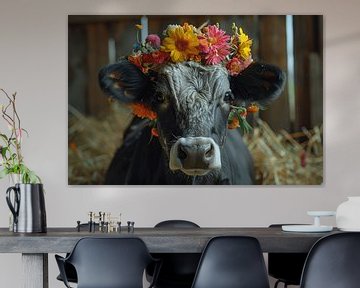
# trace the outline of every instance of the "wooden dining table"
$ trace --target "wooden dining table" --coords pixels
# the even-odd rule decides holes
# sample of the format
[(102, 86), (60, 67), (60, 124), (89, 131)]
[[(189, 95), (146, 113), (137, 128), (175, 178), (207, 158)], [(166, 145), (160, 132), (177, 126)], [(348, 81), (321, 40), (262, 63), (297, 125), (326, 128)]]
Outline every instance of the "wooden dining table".
[(322, 233), (317, 233), (283, 232), (280, 227), (234, 227), (212, 228), (135, 228), (134, 231), (128, 231), (127, 227), (123, 227), (121, 231), (108, 233), (99, 231), (90, 232), (86, 229), (79, 231), (75, 228), (59, 228), (48, 228), (47, 233), (29, 233), (25, 234), (9, 232), (7, 228), (0, 228), (0, 253), (22, 253), (23, 288), (48, 288), (48, 253), (66, 253), (71, 251), (77, 241), (84, 237), (139, 237), (144, 241), (151, 253), (201, 253), (209, 239), (216, 236), (229, 235), (234, 235), (251, 236), (257, 238), (264, 253), (272, 252), (285, 253), (299, 253), (308, 252), (314, 243), (323, 236), (339, 232), (336, 228), (332, 232)]

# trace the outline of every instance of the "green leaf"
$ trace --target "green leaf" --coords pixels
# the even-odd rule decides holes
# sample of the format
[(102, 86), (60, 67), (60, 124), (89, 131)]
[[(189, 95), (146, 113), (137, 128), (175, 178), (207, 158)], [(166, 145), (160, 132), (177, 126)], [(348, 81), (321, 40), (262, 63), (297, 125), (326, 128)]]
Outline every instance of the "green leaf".
[(32, 184), (41, 183), (41, 179), (35, 173), (22, 163), (18, 165), (20, 166), (19, 167), (20, 173), (22, 176), (22, 182), (24, 183), (28, 183)]
[(8, 151), (8, 147), (5, 147), (5, 146), (1, 148), (1, 154), (3, 158), (6, 158), (6, 152)]
[(243, 134), (248, 133), (252, 131), (252, 128), (248, 122), (247, 123), (246, 117), (242, 117), (241, 114), (243, 112), (239, 112), (239, 110), (237, 116), (239, 121), (240, 127), (241, 129)]
[(30, 171), (29, 176), (30, 183), (36, 184), (37, 183), (41, 183), (41, 181), (39, 177), (32, 171)]
[(252, 128), (246, 120), (247, 119), (242, 119), (244, 120), (240, 121), (240, 127), (243, 133), (248, 133), (252, 131)]
[(4, 139), (5, 143), (6, 142), (8, 141), (8, 137), (4, 134), (0, 133), (0, 137)]
[(234, 109), (232, 109), (229, 114), (228, 118), (228, 122), (231, 122), (233, 118), (234, 118), (236, 114), (236, 110)]
[(4, 168), (6, 169), (1, 170), (0, 173), (0, 179), (2, 179), (8, 175), (9, 173), (8, 169)]
[(20, 129), (25, 132), (27, 137), (29, 137), (29, 134), (27, 130), (23, 128)]

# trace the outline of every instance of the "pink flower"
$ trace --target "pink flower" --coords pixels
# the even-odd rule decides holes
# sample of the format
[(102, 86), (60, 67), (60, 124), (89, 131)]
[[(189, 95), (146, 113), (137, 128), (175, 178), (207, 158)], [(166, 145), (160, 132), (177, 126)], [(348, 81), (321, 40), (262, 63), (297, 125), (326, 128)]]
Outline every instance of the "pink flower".
[(253, 61), (253, 60), (251, 57), (245, 60), (241, 60), (241, 67), (240, 72), (244, 71)]
[(150, 44), (153, 48), (160, 48), (160, 45), (161, 41), (159, 36), (155, 34), (151, 34), (146, 37), (146, 42)]
[(205, 37), (207, 41), (207, 45), (201, 45), (200, 49), (205, 55), (205, 64), (210, 65), (218, 64), (224, 60), (230, 53), (230, 46), (229, 42), (230, 40), (230, 36), (226, 35), (225, 31), (221, 30), (215, 25), (211, 25), (206, 28)]
[(228, 71), (231, 76), (235, 76), (239, 74), (241, 70), (241, 63), (239, 59), (235, 57), (234, 57), (227, 63), (226, 67)]
[(235, 76), (237, 75), (246, 69), (252, 62), (253, 61), (252, 58), (248, 58), (246, 61), (238, 59), (240, 58), (234, 57), (227, 63), (226, 67), (228, 71), (231, 76)]

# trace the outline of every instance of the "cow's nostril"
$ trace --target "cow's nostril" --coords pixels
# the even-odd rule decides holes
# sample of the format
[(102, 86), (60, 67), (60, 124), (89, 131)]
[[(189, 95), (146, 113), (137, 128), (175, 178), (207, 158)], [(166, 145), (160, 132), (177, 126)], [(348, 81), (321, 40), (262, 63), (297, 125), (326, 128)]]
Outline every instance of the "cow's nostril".
[(185, 160), (187, 158), (187, 154), (184, 150), (180, 144), (178, 147), (178, 158), (181, 160)]
[(205, 157), (209, 158), (213, 156), (214, 152), (214, 148), (213, 145), (210, 145), (210, 146), (205, 153)]

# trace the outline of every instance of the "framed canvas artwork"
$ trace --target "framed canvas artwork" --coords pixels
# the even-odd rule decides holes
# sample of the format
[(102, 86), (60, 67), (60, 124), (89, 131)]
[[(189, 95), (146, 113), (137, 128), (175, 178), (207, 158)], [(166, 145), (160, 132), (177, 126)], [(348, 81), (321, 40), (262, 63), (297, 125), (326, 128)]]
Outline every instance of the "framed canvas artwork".
[(68, 23), (68, 184), (73, 185), (322, 185), (323, 179), (323, 20), (320, 15), (247, 15), (241, 16), (219, 15), (103, 15), (69, 15)]

